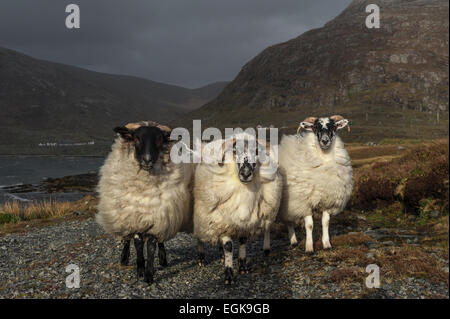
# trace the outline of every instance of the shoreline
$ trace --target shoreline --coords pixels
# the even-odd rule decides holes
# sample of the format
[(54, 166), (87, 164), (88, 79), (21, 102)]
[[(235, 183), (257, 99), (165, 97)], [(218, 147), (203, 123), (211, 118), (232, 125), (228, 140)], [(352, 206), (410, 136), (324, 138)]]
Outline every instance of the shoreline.
[(0, 158), (3, 157), (74, 157), (93, 158), (104, 158), (107, 156), (105, 155), (69, 155), (65, 154), (63, 155), (43, 154), (42, 155), (36, 154), (0, 154)]

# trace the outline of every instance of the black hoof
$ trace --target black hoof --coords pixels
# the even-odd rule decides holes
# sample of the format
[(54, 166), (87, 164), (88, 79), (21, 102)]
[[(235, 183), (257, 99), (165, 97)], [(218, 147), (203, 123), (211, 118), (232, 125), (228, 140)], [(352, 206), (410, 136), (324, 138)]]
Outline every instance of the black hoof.
[(323, 248), (323, 250), (330, 251), (332, 250), (332, 247), (326, 247), (328, 248)]
[(120, 258), (120, 263), (122, 266), (126, 266), (129, 264), (130, 250), (130, 240), (123, 240), (123, 247), (122, 252)]
[(289, 249), (293, 250), (297, 248), (298, 247), (298, 243), (294, 243), (296, 244), (290, 244), (290, 245)]
[(158, 243), (158, 255), (159, 265), (163, 267), (167, 267), (168, 266), (167, 257), (164, 245), (164, 243)]
[(239, 272), (241, 275), (246, 274), (248, 274), (250, 270), (250, 268), (247, 264), (246, 259), (238, 259), (239, 268)]
[(305, 255), (312, 256), (316, 253), (313, 251), (306, 251), (305, 253), (307, 254)]
[(145, 265), (143, 264), (139, 265), (138, 263), (137, 268), (137, 278), (138, 280), (144, 277), (145, 267)]
[(129, 256), (124, 256), (122, 255), (120, 260), (120, 264), (123, 266), (128, 266), (129, 262)]
[(201, 253), (199, 253), (198, 258), (198, 264), (200, 267), (204, 267), (205, 265), (205, 255)]
[(150, 272), (146, 271), (145, 272), (144, 277), (144, 281), (148, 284), (150, 285), (153, 284), (154, 280), (154, 278), (153, 280), (154, 274)]
[(269, 256), (271, 251), (270, 249), (266, 249), (265, 251), (264, 249), (264, 256)]
[(160, 260), (159, 262), (160, 266), (164, 268), (168, 266), (168, 264), (167, 260)]
[(233, 282), (233, 269), (229, 267), (226, 267), (225, 270), (225, 285), (231, 285)]

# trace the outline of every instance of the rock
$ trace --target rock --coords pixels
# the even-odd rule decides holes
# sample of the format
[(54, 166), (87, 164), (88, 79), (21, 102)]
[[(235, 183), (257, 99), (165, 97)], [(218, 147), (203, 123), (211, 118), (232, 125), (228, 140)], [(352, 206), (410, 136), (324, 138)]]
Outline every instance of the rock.
[(370, 249), (373, 249), (378, 247), (378, 242), (373, 241), (369, 241), (364, 244)]

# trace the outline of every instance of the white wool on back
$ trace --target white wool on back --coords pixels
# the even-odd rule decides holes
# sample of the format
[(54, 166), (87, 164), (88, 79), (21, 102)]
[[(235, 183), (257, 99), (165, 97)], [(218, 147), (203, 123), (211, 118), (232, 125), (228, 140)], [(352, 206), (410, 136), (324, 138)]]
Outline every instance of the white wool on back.
[[(154, 236), (161, 242), (171, 239), (180, 231), (190, 231), (192, 219), (192, 208), (190, 186), (193, 168), (192, 164), (176, 164), (168, 160), (168, 154), (164, 154), (156, 163), (151, 173), (140, 169), (134, 155), (134, 147), (124, 142), (121, 138), (117, 138), (100, 172), (100, 178), (98, 186), (100, 197), (96, 219), (106, 232), (121, 237), (143, 232)], [(166, 164), (162, 164), (162, 157), (164, 157)]]
[[(193, 218), (194, 234), (199, 240), (213, 244), (219, 244), (222, 237), (227, 236), (234, 238), (244, 237), (251, 238), (261, 233), (268, 228), (275, 219), (280, 204), (282, 181), (278, 168), (262, 170), (256, 170), (252, 181), (246, 185), (240, 181), (235, 167), (237, 163), (233, 162), (220, 165), (216, 163), (208, 164), (203, 162), (196, 167), (194, 181), (194, 214)], [(223, 143), (215, 141), (214, 143)]]
[(300, 135), (284, 136), (279, 146), (279, 160), (280, 170), (284, 178), (283, 193), (278, 219), (283, 222), (297, 224), (306, 216), (312, 215), (314, 211), (326, 211), (331, 215), (336, 215), (344, 209), (351, 195), (353, 187), (353, 176), (350, 158), (341, 139), (337, 135), (328, 150), (322, 151), (313, 132), (304, 132)]

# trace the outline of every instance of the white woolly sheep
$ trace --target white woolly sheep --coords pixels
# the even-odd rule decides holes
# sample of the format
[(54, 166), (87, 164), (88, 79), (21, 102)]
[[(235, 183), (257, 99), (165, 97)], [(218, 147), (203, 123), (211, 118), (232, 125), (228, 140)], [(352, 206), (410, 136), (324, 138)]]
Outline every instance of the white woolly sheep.
[[(129, 124), (124, 127), (118, 127), (114, 129), (118, 136), (113, 144), (112, 149), (100, 171), (100, 178), (98, 186), (100, 197), (96, 219), (106, 232), (123, 239), (125, 243), (121, 258), (122, 264), (128, 264), (130, 240), (133, 236), (137, 255), (137, 273), (139, 279), (142, 275), (147, 283), (152, 283), (155, 270), (153, 264), (155, 249), (158, 242), (160, 264), (165, 267), (167, 264), (163, 242), (172, 238), (180, 231), (190, 231), (192, 226), (192, 211), (191, 192), (192, 166), (188, 164), (176, 164), (170, 161), (170, 128), (149, 121)], [(143, 250), (147, 242), (147, 261), (146, 265)]]
[(341, 116), (336, 115), (328, 118), (308, 118), (301, 122), (298, 131), (303, 130), (299, 135), (283, 136), (279, 149), (279, 162), (280, 170), (284, 178), (283, 193), (279, 212), (277, 220), (287, 224), (291, 247), (297, 244), (294, 228), (303, 218), (306, 231), (306, 252), (313, 253), (313, 241), (312, 237), (313, 225), (313, 213), (322, 211), (322, 243), (324, 249), (331, 249), (328, 230), (330, 217), (343, 211), (351, 195), (353, 187), (353, 176), (351, 162), (348, 154), (341, 139), (337, 136), (336, 131), (346, 127), (349, 122)]
[[(199, 263), (201, 264), (204, 257), (203, 243), (206, 242), (213, 245), (222, 245), (225, 257), (225, 284), (231, 284), (233, 280), (233, 238), (239, 238), (239, 273), (249, 272), (246, 262), (246, 240), (264, 232), (270, 232), (270, 226), (275, 219), (280, 204), (282, 181), (277, 165), (273, 160), (272, 152), (268, 149), (271, 158), (262, 164), (258, 163), (258, 148), (265, 150), (252, 134), (238, 134), (229, 139), (216, 141), (208, 144), (203, 148), (219, 149), (222, 159), (211, 163), (203, 162), (196, 167), (194, 182), (194, 210), (193, 217), (194, 235), (199, 241)], [(228, 154), (233, 154), (231, 161), (225, 160)], [(265, 250), (270, 248), (265, 244)], [(254, 144), (253, 148), (248, 146)]]

